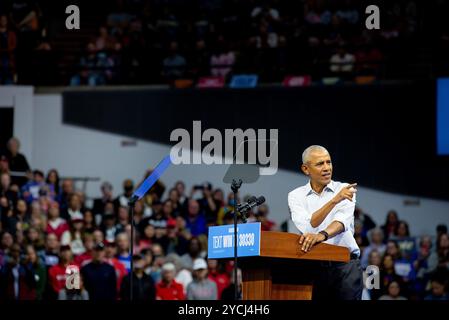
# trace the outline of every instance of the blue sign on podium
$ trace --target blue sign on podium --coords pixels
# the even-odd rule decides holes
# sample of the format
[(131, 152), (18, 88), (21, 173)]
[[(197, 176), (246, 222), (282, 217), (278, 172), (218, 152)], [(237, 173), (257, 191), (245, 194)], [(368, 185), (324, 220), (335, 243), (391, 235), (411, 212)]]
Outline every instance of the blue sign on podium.
[[(219, 226), (209, 227), (208, 242), (208, 259), (226, 258), (230, 258), (234, 257), (234, 225), (225, 225)], [(257, 223), (237, 224), (237, 253), (238, 257), (259, 256), (260, 254), (260, 245), (261, 223)]]

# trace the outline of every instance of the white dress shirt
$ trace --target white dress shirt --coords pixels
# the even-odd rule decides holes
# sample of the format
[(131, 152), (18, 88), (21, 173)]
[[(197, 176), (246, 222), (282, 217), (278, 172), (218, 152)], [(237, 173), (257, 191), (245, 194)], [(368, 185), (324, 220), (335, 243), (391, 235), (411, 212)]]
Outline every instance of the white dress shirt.
[(354, 213), (356, 198), (354, 193), (353, 202), (346, 199), (337, 204), (318, 227), (314, 228), (310, 223), (312, 214), (324, 206), (328, 202), (344, 187), (349, 184), (333, 181), (326, 186), (320, 194), (316, 193), (311, 187), (310, 180), (306, 185), (296, 188), (288, 194), (288, 203), (292, 219), (295, 225), (302, 234), (309, 233), (317, 233), (326, 228), (334, 221), (340, 221), (344, 226), (344, 231), (324, 242), (326, 243), (341, 246), (348, 247), (351, 253), (360, 256), (360, 250), (353, 235), (354, 233)]

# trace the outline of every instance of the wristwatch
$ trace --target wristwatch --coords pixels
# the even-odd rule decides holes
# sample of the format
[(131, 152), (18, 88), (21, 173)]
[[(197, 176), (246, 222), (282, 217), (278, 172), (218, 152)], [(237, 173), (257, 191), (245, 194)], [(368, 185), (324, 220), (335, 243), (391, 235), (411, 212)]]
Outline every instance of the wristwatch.
[(329, 237), (329, 234), (324, 230), (317, 232), (323, 235), (324, 235), (325, 239), (321, 242), (327, 241)]

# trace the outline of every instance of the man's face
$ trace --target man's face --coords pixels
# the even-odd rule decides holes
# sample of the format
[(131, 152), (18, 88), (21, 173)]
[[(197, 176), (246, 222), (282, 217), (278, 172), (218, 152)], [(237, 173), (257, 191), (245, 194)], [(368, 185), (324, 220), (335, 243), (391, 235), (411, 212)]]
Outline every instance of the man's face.
[(98, 262), (102, 262), (105, 258), (105, 250), (97, 249), (98, 250), (94, 250), (93, 256), (94, 260)]
[(16, 207), (18, 212), (23, 213), (25, 213), (27, 210), (27, 206), (25, 201), (21, 200), (20, 199), (17, 203)]
[(17, 244), (13, 244), (10, 250), (9, 254), (13, 261), (11, 262), (14, 263), (19, 263), (20, 259), (20, 246)]
[(388, 290), (389, 294), (393, 297), (395, 297), (399, 296), (400, 290), (400, 288), (398, 284), (399, 283), (393, 282), (389, 285)]
[(444, 285), (436, 281), (431, 282), (432, 290), (433, 295), (438, 296), (442, 296), (444, 293)]
[(65, 193), (69, 194), (73, 192), (73, 184), (72, 180), (64, 180), (62, 185), (62, 189)]
[(123, 207), (119, 207), (118, 216), (120, 220), (124, 220), (127, 221), (129, 217), (128, 210), (127, 208)]
[(188, 211), (190, 216), (197, 216), (199, 211), (199, 205), (197, 201), (193, 200), (189, 200), (188, 205)]
[(310, 180), (320, 185), (326, 185), (331, 182), (332, 177), (332, 173), (333, 169), (331, 159), (329, 153), (321, 151), (314, 151), (310, 153), (309, 160), (307, 163), (302, 165), (301, 167), (304, 173), (309, 176)]
[(175, 277), (175, 272), (173, 271), (163, 271), (162, 274), (162, 278), (167, 282), (171, 282)]
[(57, 249), (59, 244), (56, 235), (52, 234), (49, 234), (47, 237), (46, 242), (47, 247), (50, 251), (51, 250)]
[(375, 230), (374, 232), (373, 230), (372, 237), (372, 242), (376, 244), (381, 244), (383, 240), (383, 235), (381, 231), (379, 231)]
[(137, 270), (143, 270), (145, 267), (145, 260), (143, 259), (136, 259), (134, 262), (134, 269)]
[(72, 259), (72, 254), (71, 250), (63, 250), (61, 253), (61, 259), (62, 261), (67, 263), (71, 261)]
[(168, 215), (172, 213), (173, 209), (172, 202), (170, 201), (166, 201), (163, 206), (163, 210), (164, 214)]
[(87, 251), (93, 250), (93, 249), (95, 246), (95, 242), (93, 237), (87, 237), (89, 238), (85, 238), (84, 242), (84, 246)]
[(8, 144), (8, 149), (9, 147), (10, 152), (14, 154), (18, 152), (19, 147), (17, 141), (15, 139), (11, 139)]
[(372, 251), (370, 255), (369, 262), (371, 264), (376, 266), (380, 266), (381, 262), (381, 258), (380, 254), (376, 251)]
[(11, 182), (9, 174), (5, 173), (4, 172), (1, 176), (1, 182), (0, 182), (2, 187), (6, 189), (9, 188), (10, 182)]
[(198, 279), (205, 279), (207, 277), (208, 271), (207, 269), (201, 269), (197, 270), (194, 270), (193, 272)]
[(108, 187), (102, 187), (102, 189), (101, 190), (104, 197), (110, 199), (108, 198), (112, 198), (112, 190)]
[(74, 194), (74, 196), (73, 194), (70, 200), (70, 207), (74, 210), (78, 210), (80, 207), (80, 200), (78, 196), (79, 195)]
[(104, 237), (103, 232), (99, 230), (95, 230), (93, 234), (94, 243), (104, 242), (102, 241), (104, 241)]
[(178, 191), (176, 189), (172, 189), (174, 190), (171, 190), (169, 194), (169, 198), (173, 203), (177, 203), (179, 199)]
[(189, 246), (189, 251), (191, 254), (195, 254), (199, 252), (200, 250), (200, 245), (198, 240), (194, 239), (192, 239)]
[(107, 247), (106, 245), (105, 252), (105, 256), (108, 258), (113, 258), (117, 253), (117, 249), (115, 245), (108, 245)]
[(161, 256), (162, 254), (162, 247), (158, 244), (153, 244), (152, 249), (153, 255), (156, 256)]
[(128, 249), (129, 243), (127, 235), (123, 234), (121, 234), (117, 237), (116, 242), (117, 240), (117, 247), (122, 251), (124, 251)]
[(4, 234), (1, 241), (1, 245), (6, 248), (7, 248), (11, 247), (14, 243), (14, 241), (12, 235), (9, 233), (4, 233)]
[(44, 177), (39, 174), (34, 174), (34, 180), (35, 182), (40, 183), (44, 182)]
[(176, 185), (176, 189), (177, 189), (179, 195), (183, 195), (185, 190), (185, 185), (182, 183), (178, 182)]
[(125, 180), (123, 186), (125, 195), (126, 194), (131, 194), (133, 191), (133, 184), (132, 180), (126, 179), (128, 180)]

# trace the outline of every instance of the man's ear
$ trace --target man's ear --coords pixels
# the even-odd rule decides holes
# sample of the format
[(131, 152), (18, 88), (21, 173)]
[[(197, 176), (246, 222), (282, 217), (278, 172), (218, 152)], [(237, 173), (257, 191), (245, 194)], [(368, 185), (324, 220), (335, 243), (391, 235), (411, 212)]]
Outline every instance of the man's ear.
[(306, 175), (308, 176), (309, 175), (309, 171), (307, 166), (304, 164), (302, 164), (301, 167), (302, 172)]

